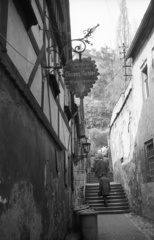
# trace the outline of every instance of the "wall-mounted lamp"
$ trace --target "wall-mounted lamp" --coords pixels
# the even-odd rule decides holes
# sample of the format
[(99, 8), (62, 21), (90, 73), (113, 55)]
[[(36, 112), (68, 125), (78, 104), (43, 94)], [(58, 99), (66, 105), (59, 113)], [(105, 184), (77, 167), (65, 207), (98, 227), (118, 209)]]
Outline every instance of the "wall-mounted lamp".
[(87, 154), (89, 153), (90, 149), (90, 147), (91, 143), (87, 142), (83, 143), (82, 144), (84, 153)]

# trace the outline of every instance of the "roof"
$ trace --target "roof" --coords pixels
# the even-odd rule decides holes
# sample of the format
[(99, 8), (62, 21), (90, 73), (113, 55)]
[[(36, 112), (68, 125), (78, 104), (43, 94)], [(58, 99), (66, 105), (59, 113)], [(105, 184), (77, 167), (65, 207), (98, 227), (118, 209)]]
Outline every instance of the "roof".
[(150, 35), (154, 27), (154, 0), (151, 0), (151, 1), (144, 15), (140, 25), (131, 44), (126, 55), (126, 60), (130, 58), (133, 58), (133, 60), (135, 59), (142, 47)]

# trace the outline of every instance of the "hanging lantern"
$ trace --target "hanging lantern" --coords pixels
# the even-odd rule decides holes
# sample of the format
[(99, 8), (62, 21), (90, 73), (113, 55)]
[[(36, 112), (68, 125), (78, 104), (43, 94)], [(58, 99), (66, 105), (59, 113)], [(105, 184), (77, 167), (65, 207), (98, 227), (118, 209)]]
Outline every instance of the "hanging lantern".
[(83, 143), (82, 144), (84, 153), (87, 154), (89, 153), (90, 149), (90, 147), (91, 143), (87, 142)]

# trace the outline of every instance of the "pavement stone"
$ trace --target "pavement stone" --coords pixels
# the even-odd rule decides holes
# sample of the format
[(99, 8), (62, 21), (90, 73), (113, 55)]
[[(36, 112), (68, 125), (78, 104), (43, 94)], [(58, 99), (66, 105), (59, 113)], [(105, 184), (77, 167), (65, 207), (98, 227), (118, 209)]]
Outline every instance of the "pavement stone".
[(132, 213), (126, 214), (124, 215), (129, 218), (138, 229), (145, 234), (146, 237), (150, 240), (154, 240), (154, 220), (151, 220), (139, 215), (134, 214), (136, 213), (130, 212)]
[(110, 214), (106, 215), (102, 214), (103, 215), (98, 215), (98, 240), (149, 240), (149, 238), (141, 231), (133, 223), (125, 214)]

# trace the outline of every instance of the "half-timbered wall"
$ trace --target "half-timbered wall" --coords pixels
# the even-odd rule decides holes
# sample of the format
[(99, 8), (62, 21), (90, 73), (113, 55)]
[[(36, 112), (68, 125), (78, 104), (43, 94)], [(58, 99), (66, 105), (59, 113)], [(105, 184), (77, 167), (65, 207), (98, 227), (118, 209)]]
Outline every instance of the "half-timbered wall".
[[(71, 126), (71, 96), (69, 91), (65, 87), (62, 75), (62, 70), (69, 56), (68, 48), (62, 49), (61, 34), (63, 30), (66, 34), (70, 33), (69, 6), (69, 2), (45, 0), (7, 0), (1, 2), (0, 7), (0, 115), (2, 116), (0, 122), (0, 132), (1, 136), (0, 145), (1, 158), (0, 163), (0, 239), (12, 239), (12, 235), (17, 239), (51, 239), (61, 240), (71, 225), (71, 180), (72, 163), (70, 158), (72, 149)], [(61, 67), (55, 70), (55, 66)], [(76, 129), (75, 124), (72, 128)]]
[[(56, 45), (54, 38), (53, 33), (59, 29), (61, 29), (60, 24), (60, 18), (58, 12), (57, 4), (54, 5), (55, 11), (55, 16), (57, 17), (58, 21), (57, 25), (58, 29), (51, 24), (53, 24), (51, 18), (49, 21), (49, 12), (46, 4), (38, 1), (32, 1), (32, 6), (38, 23), (30, 28), (27, 32), (23, 23), (19, 15), (15, 6), (11, 0), (9, 1), (8, 12), (7, 37), (7, 51), (10, 58), (23, 78), (23, 79), (30, 89), (35, 98), (50, 122), (51, 125), (57, 134), (59, 125), (58, 113), (61, 117), (61, 114), (58, 109), (58, 105), (57, 102), (59, 102), (63, 111), (64, 109), (64, 86), (62, 78), (58, 74), (56, 70), (51, 73), (55, 74), (57, 82), (60, 92), (59, 97), (55, 98), (53, 94), (54, 89), (48, 85), (48, 79), (49, 71), (54, 70), (51, 68), (48, 70), (43, 69), (43, 66), (54, 66), (55, 64), (59, 65), (61, 64), (60, 59), (58, 54), (53, 51), (52, 46)], [(41, 15), (39, 11), (42, 11), (42, 15), (44, 19), (42, 19)], [(60, 138), (63, 144), (65, 144), (63, 140), (65, 140)], [(42, 6), (39, 10), (37, 6)], [(49, 31), (52, 27), (51, 35)], [(37, 47), (33, 47), (34, 43)], [(69, 131), (68, 127), (66, 131)], [(44, 24), (43, 20), (46, 22)], [(56, 48), (57, 52), (59, 50)]]

